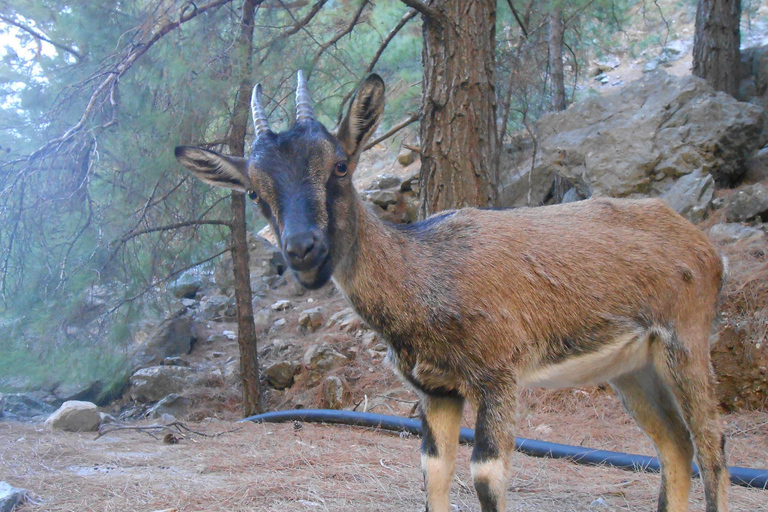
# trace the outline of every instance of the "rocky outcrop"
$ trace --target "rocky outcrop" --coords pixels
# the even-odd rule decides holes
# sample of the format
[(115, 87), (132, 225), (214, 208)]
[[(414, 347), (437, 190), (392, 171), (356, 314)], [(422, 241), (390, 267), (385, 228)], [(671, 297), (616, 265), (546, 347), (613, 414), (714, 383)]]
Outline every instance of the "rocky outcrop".
[[(763, 109), (755, 105), (739, 102), (725, 93), (716, 92), (701, 79), (691, 76), (678, 78), (660, 71), (649, 74), (612, 95), (588, 99), (573, 105), (564, 112), (545, 115), (538, 123), (539, 159), (533, 171), (534, 196), (539, 199), (544, 195), (536, 190), (551, 188), (556, 175), (562, 176), (578, 189), (583, 196), (658, 196), (667, 191), (678, 178), (699, 169), (720, 184), (733, 184), (743, 175), (747, 156), (760, 147), (763, 124)], [(520, 188), (516, 194), (502, 193), (508, 206), (520, 204), (522, 190), (527, 191), (527, 167), (506, 171), (507, 175), (519, 175), (519, 179), (504, 178), (505, 185)]]
[(97, 406), (91, 402), (75, 401), (68, 401), (61, 405), (44, 423), (48, 428), (72, 432), (97, 431), (101, 422), (101, 417)]

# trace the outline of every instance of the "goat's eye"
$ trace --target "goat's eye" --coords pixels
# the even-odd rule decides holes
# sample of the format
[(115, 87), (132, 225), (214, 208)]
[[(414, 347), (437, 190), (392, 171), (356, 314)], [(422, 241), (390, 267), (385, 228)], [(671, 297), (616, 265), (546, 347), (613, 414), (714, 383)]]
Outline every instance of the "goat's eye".
[(258, 199), (258, 194), (254, 191), (248, 191), (248, 197), (253, 201), (257, 201)]
[(346, 163), (341, 162), (337, 164), (334, 170), (335, 175), (341, 177), (342, 177), (346, 176), (348, 172), (348, 168)]

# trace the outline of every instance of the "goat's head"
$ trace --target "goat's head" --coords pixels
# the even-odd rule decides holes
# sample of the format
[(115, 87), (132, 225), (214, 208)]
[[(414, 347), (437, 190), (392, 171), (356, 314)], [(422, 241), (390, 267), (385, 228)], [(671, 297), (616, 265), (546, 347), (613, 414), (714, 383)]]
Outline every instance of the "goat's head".
[(195, 147), (180, 146), (174, 151), (178, 161), (205, 183), (248, 193), (269, 221), (277, 237), (284, 257), (302, 285), (309, 288), (318, 288), (329, 280), (336, 265), (350, 249), (355, 223), (353, 203), (355, 194), (352, 183), (352, 176), (365, 144), (377, 127), (384, 104), (384, 83), (378, 75), (371, 75), (361, 84), (336, 134), (331, 133), (315, 119), (306, 82), (300, 71), (298, 77), (296, 121), (288, 131), (277, 133), (270, 130), (261, 101), (261, 85), (254, 87), (251, 105), (255, 129), (255, 138), (249, 158), (238, 158)]

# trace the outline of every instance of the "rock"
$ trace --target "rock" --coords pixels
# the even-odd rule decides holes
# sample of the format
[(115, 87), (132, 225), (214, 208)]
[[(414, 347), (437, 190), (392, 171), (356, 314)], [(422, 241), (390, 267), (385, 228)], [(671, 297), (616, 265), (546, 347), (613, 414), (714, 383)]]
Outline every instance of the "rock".
[(196, 371), (190, 368), (175, 366), (153, 366), (146, 368), (140, 369), (131, 376), (130, 380), (131, 386), (130, 395), (133, 400), (142, 403), (156, 402), (173, 393), (180, 394), (196, 380)]
[(192, 316), (187, 313), (182, 313), (174, 317), (164, 320), (155, 328), (148, 333), (142, 332), (136, 335), (138, 346), (134, 351), (131, 359), (131, 368), (136, 368), (159, 364), (164, 358), (189, 354), (196, 339), (193, 330), (193, 323)]
[(338, 376), (329, 376), (325, 379), (323, 387), (324, 406), (329, 409), (339, 410), (343, 408), (346, 391), (344, 382)]
[(194, 299), (200, 289), (204, 286), (204, 282), (199, 276), (192, 273), (186, 273), (181, 276), (172, 284), (168, 288), (174, 296), (180, 299)]
[(41, 420), (47, 418), (51, 413), (55, 411), (54, 407), (42, 401), (27, 394), (19, 393), (9, 393), (4, 396), (3, 416), (23, 420)]
[(271, 323), (270, 318), (270, 310), (265, 308), (258, 311), (254, 316), (254, 321), (257, 333), (262, 332), (270, 327)]
[(310, 333), (315, 331), (322, 326), (325, 320), (323, 309), (319, 307), (304, 310), (299, 317), (299, 325), (305, 330)]
[(228, 340), (233, 340), (237, 339), (237, 335), (238, 334), (233, 331), (229, 330), (224, 330), (221, 335), (225, 336)]
[(52, 392), (57, 398), (63, 402), (75, 400), (92, 402), (96, 403), (104, 390), (103, 381), (97, 380), (92, 382), (63, 382), (56, 385)]
[(286, 319), (284, 318), (280, 318), (274, 322), (273, 327), (278, 328), (280, 328), (286, 325), (287, 323)]
[(579, 201), (586, 199), (578, 190), (576, 187), (571, 187), (563, 196), (561, 203), (567, 203)]
[(383, 209), (387, 209), (388, 205), (395, 205), (397, 202), (397, 193), (393, 190), (375, 190), (371, 191), (369, 190), (364, 192), (364, 198)]
[(348, 358), (324, 342), (323, 344), (310, 346), (303, 356), (303, 360), (304, 364), (310, 366), (311, 369), (316, 370), (328, 371), (340, 367), (348, 362)]
[(217, 321), (234, 318), (236, 317), (236, 308), (235, 299), (232, 297), (215, 294), (206, 296), (200, 303), (198, 310), (199, 317), (205, 320), (215, 320)]
[(162, 398), (159, 402), (149, 409), (148, 416), (152, 418), (160, 418), (166, 414), (171, 415), (176, 418), (185, 416), (192, 402), (189, 398), (173, 393)]
[(275, 388), (279, 390), (285, 389), (291, 387), (299, 367), (294, 363), (286, 361), (281, 361), (268, 366), (265, 372), (268, 382)]
[[(247, 233), (247, 240), (248, 244), (250, 275), (253, 282), (264, 276), (272, 276), (282, 274), (286, 268), (285, 261), (279, 249), (265, 238)], [(214, 273), (215, 281), (222, 294), (227, 294), (234, 286), (231, 254), (227, 253), (222, 258)]]
[(747, 239), (764, 237), (765, 233), (759, 229), (751, 227), (745, 226), (739, 223), (724, 223), (720, 224), (716, 224), (708, 230), (708, 234), (711, 239), (717, 242), (730, 243)]
[(606, 508), (610, 508), (607, 502), (601, 497), (600, 497), (595, 500), (591, 502), (589, 506), (592, 507)]
[(97, 431), (101, 421), (101, 419), (97, 405), (90, 402), (76, 401), (67, 401), (45, 421), (45, 425), (51, 429), (62, 430), (71, 432), (92, 431)]
[(740, 222), (758, 218), (762, 220), (768, 220), (768, 186), (762, 183), (746, 186), (731, 196), (727, 202), (726, 207), (726, 219), (730, 222)]
[(335, 326), (345, 332), (351, 332), (357, 330), (363, 326), (363, 320), (350, 308), (346, 308), (331, 316), (326, 325), (327, 327), (331, 328)]
[(378, 338), (377, 334), (373, 331), (368, 331), (363, 334), (361, 341), (363, 347), (367, 348), (377, 343), (378, 343)]
[(292, 307), (292, 303), (290, 301), (286, 300), (279, 300), (271, 305), (271, 309), (275, 311), (284, 311)]
[(368, 188), (372, 190), (381, 190), (393, 188), (401, 186), (401, 179), (393, 174), (383, 174), (378, 176), (373, 180)]
[(6, 482), (0, 480), (0, 512), (10, 512), (18, 505), (22, 504), (26, 499), (27, 495), (27, 491), (24, 489), (15, 488)]
[[(674, 77), (660, 71), (648, 74), (613, 94), (589, 99), (571, 105), (566, 111), (543, 116), (537, 125), (541, 160), (535, 167), (534, 179), (544, 179), (543, 189), (555, 174), (562, 176), (585, 195), (623, 197), (638, 195), (659, 195), (667, 191), (678, 177), (689, 174), (698, 169), (713, 176), (717, 184), (734, 184), (745, 171), (746, 157), (762, 144), (763, 110), (758, 106), (739, 102), (727, 94), (715, 91), (703, 80), (694, 76)], [(503, 185), (512, 182), (515, 174), (524, 175), (530, 167), (529, 160), (510, 170), (502, 179)], [(504, 205), (509, 206), (520, 202), (520, 194), (527, 189), (527, 178), (512, 197), (505, 192)]]
[(413, 150), (407, 148), (403, 148), (403, 150), (397, 155), (397, 160), (400, 165), (404, 167), (408, 166), (416, 161), (419, 156), (419, 153)]
[(682, 177), (665, 193), (661, 197), (674, 210), (692, 222), (698, 222), (704, 219), (709, 209), (714, 196), (715, 186), (714, 180), (710, 174), (704, 173), (701, 169), (697, 169), (691, 173)]

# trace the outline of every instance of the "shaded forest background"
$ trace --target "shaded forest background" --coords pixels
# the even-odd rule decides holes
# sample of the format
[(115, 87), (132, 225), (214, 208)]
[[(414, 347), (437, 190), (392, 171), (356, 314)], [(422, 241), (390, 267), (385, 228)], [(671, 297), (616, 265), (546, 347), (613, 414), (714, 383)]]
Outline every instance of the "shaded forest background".
[[(328, 128), (335, 125), (359, 82), (373, 70), (388, 83), (387, 106), (378, 136), (394, 155), (402, 145), (419, 146), (418, 118), (423, 85), (421, 16), (405, 2), (351, 0), (319, 1), (151, 0), (100, 5), (86, 2), (24, 0), (0, 3), (0, 213), (0, 366), (5, 370), (0, 387), (33, 387), (60, 381), (98, 378), (117, 386), (126, 378), (125, 358), (134, 335), (144, 322), (165, 317), (174, 306), (165, 288), (189, 273), (210, 273), (217, 260), (231, 248), (229, 195), (196, 182), (181, 171), (171, 152), (179, 144), (200, 145), (227, 153), (234, 152), (233, 121), (241, 78), (263, 84), (270, 125), (284, 128), (292, 118), (296, 70), (303, 69), (308, 76), (317, 116)], [(499, 141), (503, 143), (519, 132), (530, 133), (534, 122), (546, 112), (560, 109), (592, 91), (583, 86), (589, 60), (618, 51), (635, 56), (676, 36), (665, 12), (696, 13), (695, 2), (657, 2), (625, 0), (533, 1), (507, 0), (496, 5), (494, 90)], [(248, 60), (242, 54), (239, 29), (246, 3), (254, 7), (254, 30)], [(265, 225), (255, 209), (247, 208), (247, 226), (253, 233)], [(743, 5), (746, 20), (760, 3)]]

